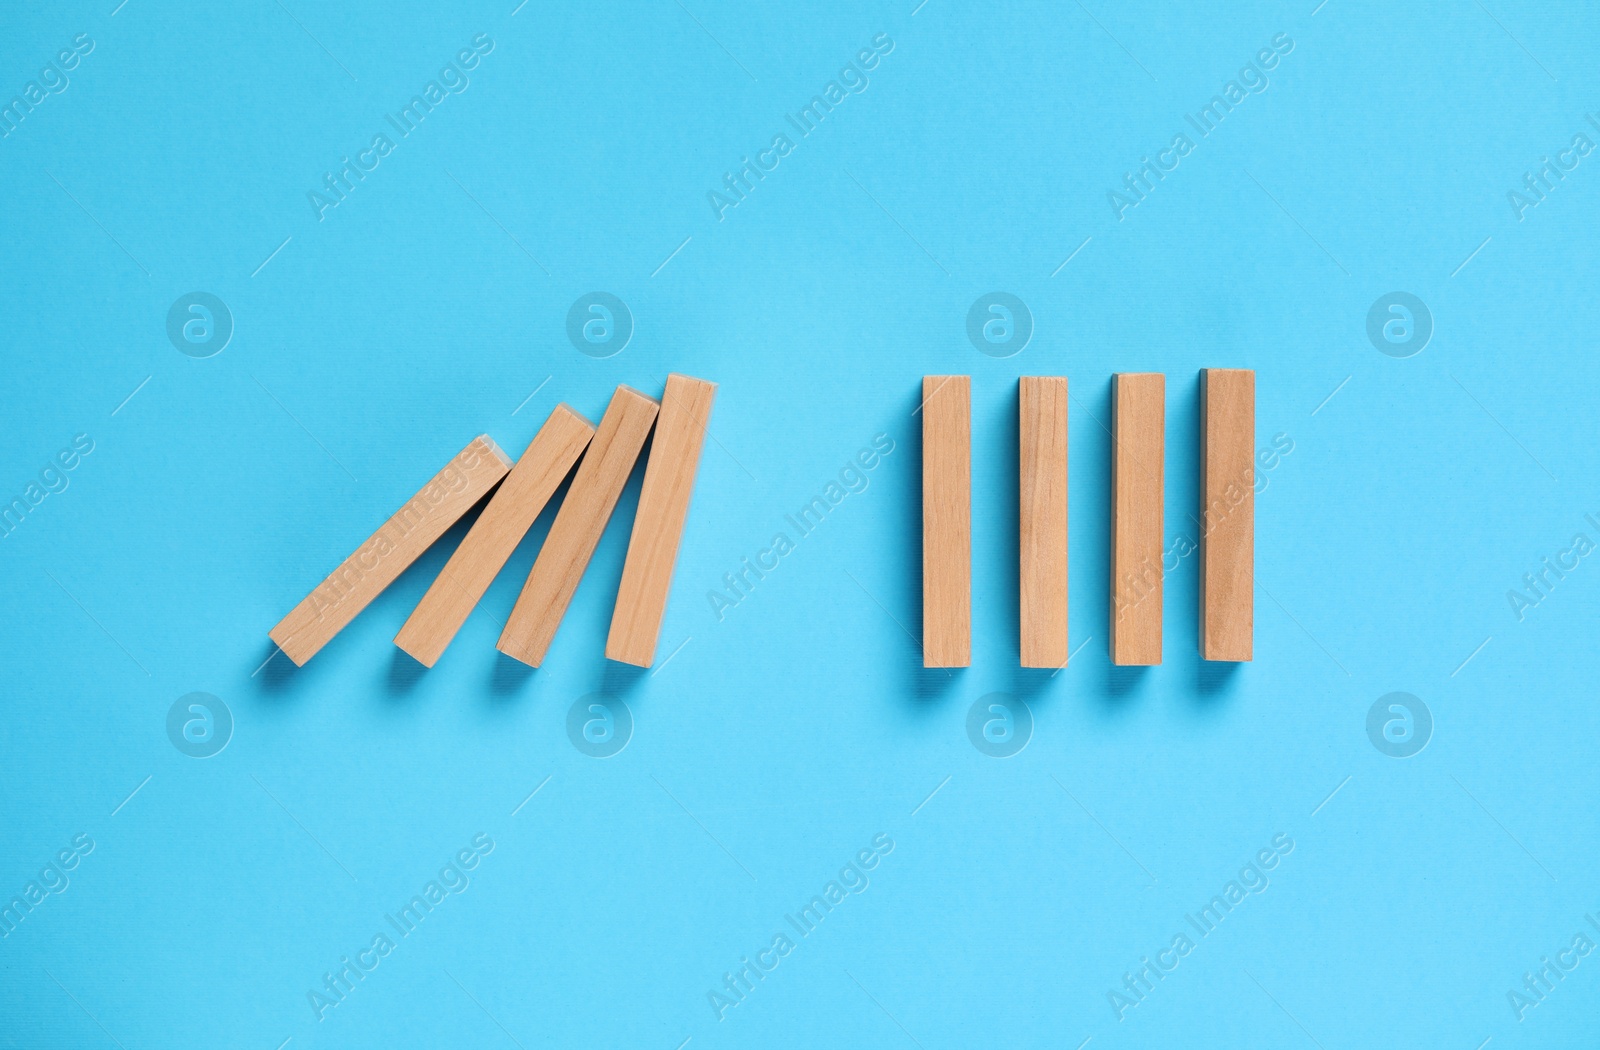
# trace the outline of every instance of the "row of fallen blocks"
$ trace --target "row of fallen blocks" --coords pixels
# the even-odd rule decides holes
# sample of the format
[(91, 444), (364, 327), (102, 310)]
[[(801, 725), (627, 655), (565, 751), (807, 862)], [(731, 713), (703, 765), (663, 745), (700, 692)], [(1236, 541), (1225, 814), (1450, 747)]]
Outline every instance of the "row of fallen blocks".
[(541, 664), (648, 437), (654, 432), (605, 650), (606, 657), (645, 668), (653, 662), (716, 384), (672, 373), (659, 401), (626, 386), (618, 386), (598, 427), (564, 404), (557, 406), (515, 465), (487, 434), (474, 439), (269, 632), (269, 636), (296, 665), (303, 665), (488, 493), (494, 494), (397, 635), (394, 643), (424, 665), (432, 668), (574, 465), (576, 472), (497, 644), (498, 650), (536, 668)]
[[(1253, 658), (1255, 373), (1245, 369), (1203, 369), (1200, 374), (1202, 444), (1199, 649), (1203, 660), (1247, 662)], [(1162, 662), (1165, 375), (1158, 373), (1118, 373), (1113, 376), (1110, 657), (1117, 665), (1154, 665)], [(1019, 380), (1019, 548), (1020, 664), (1029, 668), (1061, 668), (1068, 662), (1068, 378), (1024, 377)], [(971, 376), (935, 375), (923, 379), (923, 655), (926, 668), (966, 667), (971, 665)]]

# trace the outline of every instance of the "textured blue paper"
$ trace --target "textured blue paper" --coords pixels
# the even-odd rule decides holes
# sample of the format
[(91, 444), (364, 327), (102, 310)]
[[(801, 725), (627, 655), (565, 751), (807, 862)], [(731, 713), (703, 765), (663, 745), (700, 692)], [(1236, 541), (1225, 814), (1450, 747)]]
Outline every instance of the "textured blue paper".
[[(0, 10), (0, 99), (37, 103), (0, 113), (4, 326), (0, 498), (22, 500), (0, 543), (6, 709), (0, 728), (0, 920), (0, 1045), (20, 1047), (1067, 1047), (1571, 1047), (1600, 1032), (1600, 881), (1596, 877), (1596, 618), (1600, 611), (1594, 271), (1600, 175), (1596, 21), (1585, 3), (957, 3), (376, 3), (99, 1)], [(425, 673), (390, 642), (464, 530), (459, 526), (302, 670), (273, 654), (266, 631), (470, 438), (483, 432), (517, 455), (558, 400), (597, 420), (617, 382), (656, 393), (670, 370), (720, 383), (655, 669), (636, 673), (601, 657), (639, 484), (635, 473), (542, 669), (529, 672), (492, 647), (553, 515), (545, 513), (437, 667)], [(1197, 650), (1198, 368), (1256, 368), (1259, 473), (1254, 664), (1205, 665)], [(1166, 662), (1143, 671), (1107, 661), (1110, 376), (1117, 370), (1168, 374)], [(1016, 377), (1071, 377), (1071, 665), (1058, 674), (1016, 668)], [(974, 429), (974, 662), (963, 672), (921, 670), (918, 397), (923, 373), (971, 373)], [(596, 357), (619, 313), (568, 312), (592, 291), (622, 301), (633, 328), (621, 352)], [(787, 520), (833, 482), (839, 499), (808, 535)], [(1019, 298), (1008, 356), (1006, 315), (972, 307), (993, 291)]]

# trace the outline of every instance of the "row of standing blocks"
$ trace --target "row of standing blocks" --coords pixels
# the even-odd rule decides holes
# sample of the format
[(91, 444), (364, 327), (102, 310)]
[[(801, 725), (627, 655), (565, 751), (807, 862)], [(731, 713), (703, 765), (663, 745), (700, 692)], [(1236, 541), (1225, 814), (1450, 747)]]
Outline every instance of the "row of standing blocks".
[[(1253, 655), (1255, 373), (1244, 369), (1204, 369), (1200, 374), (1202, 453), (1199, 649), (1205, 661), (1250, 661)], [(1158, 373), (1117, 373), (1113, 378), (1110, 604), (1110, 656), (1115, 665), (1154, 665), (1162, 662), (1165, 411), (1165, 376)], [(1068, 662), (1068, 380), (1064, 377), (1022, 377), (1019, 382), (1019, 549), (1020, 663), (1025, 668), (1061, 668)], [(926, 667), (971, 666), (971, 397), (969, 376), (925, 376), (923, 383), (923, 654)]]
[(675, 374), (669, 376), (660, 402), (626, 386), (618, 386), (597, 428), (565, 404), (557, 406), (515, 465), (486, 434), (473, 440), (268, 633), (295, 665), (303, 665), (487, 494), (494, 494), (395, 638), (396, 645), (426, 666), (433, 666), (575, 464), (576, 472), (497, 644), (498, 650), (536, 668), (541, 664), (647, 439), (654, 433), (604, 654), (611, 659), (648, 668), (653, 661), (715, 390), (714, 383)]

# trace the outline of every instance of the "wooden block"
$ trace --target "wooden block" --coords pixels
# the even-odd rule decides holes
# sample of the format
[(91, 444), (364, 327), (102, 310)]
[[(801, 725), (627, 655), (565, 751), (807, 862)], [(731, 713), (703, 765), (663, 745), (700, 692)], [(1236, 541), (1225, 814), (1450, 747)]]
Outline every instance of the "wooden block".
[(1113, 398), (1115, 447), (1113, 451), (1113, 544), (1111, 585), (1111, 659), (1117, 665), (1152, 665), (1162, 663), (1164, 460), (1165, 375), (1154, 373), (1119, 373), (1114, 376)]
[(591, 440), (595, 426), (564, 404), (556, 407), (435, 580), (395, 638), (395, 644), (425, 666), (433, 666)]
[(668, 375), (606, 646), (606, 658), (647, 668), (653, 661), (716, 387), (714, 383), (676, 374)]
[(269, 632), (269, 636), (296, 665), (302, 665), (329, 641), (508, 473), (511, 461), (486, 434), (473, 440)]
[(1255, 371), (1242, 369), (1206, 369), (1201, 371), (1201, 401), (1203, 444), (1203, 524), (1200, 572), (1200, 631), (1203, 660), (1249, 662), (1253, 657), (1253, 608)]
[(1022, 377), (1019, 382), (1019, 501), (1020, 665), (1027, 668), (1062, 668), (1068, 660), (1068, 380), (1064, 377)]
[(536, 668), (541, 663), (595, 549), (624, 486), (655, 421), (659, 407), (656, 401), (626, 386), (618, 387), (603, 417), (498, 642), (498, 650)]
[(971, 418), (969, 376), (925, 376), (923, 383), (923, 641), (924, 667), (965, 667), (971, 664)]

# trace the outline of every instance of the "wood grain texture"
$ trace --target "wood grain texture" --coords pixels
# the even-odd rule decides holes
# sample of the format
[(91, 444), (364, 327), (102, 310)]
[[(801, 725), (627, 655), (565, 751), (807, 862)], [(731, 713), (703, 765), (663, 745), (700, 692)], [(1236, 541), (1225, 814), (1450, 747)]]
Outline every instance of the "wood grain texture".
[(1203, 522), (1200, 573), (1200, 649), (1204, 660), (1245, 662), (1253, 659), (1253, 616), (1255, 371), (1242, 369), (1206, 369), (1201, 372)]
[(971, 664), (971, 417), (969, 376), (925, 376), (923, 383), (923, 641), (924, 667), (965, 667)]
[(1020, 664), (1025, 668), (1062, 668), (1068, 660), (1068, 380), (1064, 377), (1022, 377), (1019, 381), (1019, 538)]
[(647, 668), (653, 661), (717, 385), (685, 375), (668, 374), (606, 646), (606, 658)]
[(594, 552), (624, 486), (655, 421), (659, 407), (655, 400), (626, 386), (618, 387), (601, 421), (497, 644), (498, 650), (536, 668), (541, 663)]
[(1113, 400), (1114, 421), (1111, 604), (1111, 659), (1117, 665), (1160, 665), (1162, 656), (1165, 376), (1157, 373), (1121, 373), (1114, 375)]
[(269, 632), (269, 636), (296, 665), (303, 665), (358, 614), (508, 473), (511, 461), (486, 434), (474, 439)]
[(396, 645), (426, 667), (433, 667), (589, 443), (595, 426), (563, 403), (552, 412), (394, 639)]

